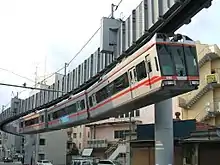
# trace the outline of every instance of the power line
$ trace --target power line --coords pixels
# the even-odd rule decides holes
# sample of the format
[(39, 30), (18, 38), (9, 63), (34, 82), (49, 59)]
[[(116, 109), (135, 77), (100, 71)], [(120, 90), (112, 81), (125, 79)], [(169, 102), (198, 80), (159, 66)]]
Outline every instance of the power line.
[[(74, 56), (67, 64), (67, 66), (77, 57), (88, 44), (98, 32), (100, 29), (101, 27), (101, 25), (89, 39), (82, 47)], [(50, 75), (41, 81), (44, 81), (49, 78), (53, 76), (55, 74), (59, 72), (65, 68), (65, 67), (66, 66), (62, 67), (55, 72)], [(116, 11), (119, 7), (123, 0), (120, 0), (118, 4), (117, 3), (116, 7), (114, 11)], [(108, 18), (111, 17), (112, 13), (108, 16)]]
[[(88, 44), (98, 32), (101, 28), (101, 25), (95, 32), (83, 46), (74, 56), (67, 64), (69, 65), (82, 51)], [(114, 6), (116, 7), (114, 11), (115, 12), (118, 8), (122, 2), (124, 0), (120, 0), (118, 4)], [(108, 17), (109, 19), (112, 15), (112, 12)]]
[(40, 90), (54, 92), (62, 92), (63, 94), (63, 91), (59, 91), (55, 90), (42, 88), (32, 87), (28, 87), (24, 85), (23, 86), (21, 85), (17, 85), (4, 83), (0, 83), (0, 85), (6, 86), (10, 86), (14, 87), (23, 88), (35, 90)]
[[(89, 39), (82, 47), (74, 56), (67, 64), (68, 67), (69, 65), (82, 51), (88, 44), (92, 39), (98, 32), (100, 29), (101, 27), (101, 25)], [(42, 82), (50, 78), (54, 75), (59, 72), (65, 68), (65, 67), (66, 66), (62, 67), (56, 71), (57, 72), (52, 73), (41, 81)], [(123, 0), (120, 0), (118, 4), (114, 6), (116, 7), (114, 11), (114, 12), (117, 11)], [(25, 91), (27, 90), (22, 90), (24, 91), (21, 91), (17, 94), (20, 94), (24, 92)], [(112, 16), (112, 12), (108, 17), (108, 18)], [(38, 84), (39, 83), (35, 83), (35, 84), (34, 86)]]
[(24, 76), (18, 74), (10, 70), (4, 68), (0, 68), (0, 70), (5, 70), (3, 71), (9, 72), (15, 75), (25, 79), (29, 81), (34, 82), (34, 81)]

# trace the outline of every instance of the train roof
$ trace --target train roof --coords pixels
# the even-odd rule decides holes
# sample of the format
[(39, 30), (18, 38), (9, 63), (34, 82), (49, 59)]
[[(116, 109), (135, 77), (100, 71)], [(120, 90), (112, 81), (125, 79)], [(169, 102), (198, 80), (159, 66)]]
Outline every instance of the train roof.
[(21, 118), (21, 120), (25, 120), (24, 121), (32, 119), (40, 116), (40, 113), (32, 113), (30, 114), (29, 114)]
[(113, 69), (106, 74), (101, 77), (99, 81), (98, 81), (90, 87), (88, 89), (89, 92), (98, 86), (96, 85), (99, 84), (101, 82), (103, 82), (110, 77), (115, 74), (119, 72), (117, 71), (120, 71), (129, 61), (133, 61), (131, 60), (137, 57), (133, 55), (138, 54), (142, 52), (143, 50), (144, 52), (144, 48), (142, 47), (151, 47), (149, 46), (156, 42), (155, 37), (154, 39), (152, 38), (151, 40), (135, 52), (132, 55), (125, 58), (121, 60), (121, 62), (116, 65)]
[(48, 110), (50, 110), (58, 105), (62, 104), (68, 100), (69, 98), (76, 97), (83, 94), (84, 92), (85, 94), (85, 90), (82, 91), (73, 95), (71, 95), (66, 99), (65, 99), (58, 103), (48, 108)]

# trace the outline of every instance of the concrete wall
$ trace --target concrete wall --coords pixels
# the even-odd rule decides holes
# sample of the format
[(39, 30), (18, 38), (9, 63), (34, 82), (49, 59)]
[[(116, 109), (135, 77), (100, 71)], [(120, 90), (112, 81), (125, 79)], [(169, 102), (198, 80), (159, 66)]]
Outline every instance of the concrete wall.
[(44, 147), (43, 145), (38, 145), (38, 150), (38, 154), (43, 153), (45, 153), (45, 159), (49, 159), (48, 160), (53, 162), (54, 165), (65, 165), (66, 161), (66, 149), (67, 137), (66, 130), (58, 130), (60, 131), (56, 131), (40, 134), (40, 136), (38, 138), (38, 144), (39, 144), (39, 139), (45, 139), (45, 143)]

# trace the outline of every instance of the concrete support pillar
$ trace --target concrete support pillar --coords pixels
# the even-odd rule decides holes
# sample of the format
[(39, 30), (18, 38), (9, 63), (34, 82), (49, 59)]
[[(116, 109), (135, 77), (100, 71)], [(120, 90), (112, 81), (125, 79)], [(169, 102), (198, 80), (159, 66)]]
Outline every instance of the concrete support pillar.
[(173, 139), (173, 126), (172, 107), (172, 97), (171, 99), (165, 100), (155, 104), (155, 164), (158, 165), (172, 165), (173, 163), (173, 146), (174, 148)]

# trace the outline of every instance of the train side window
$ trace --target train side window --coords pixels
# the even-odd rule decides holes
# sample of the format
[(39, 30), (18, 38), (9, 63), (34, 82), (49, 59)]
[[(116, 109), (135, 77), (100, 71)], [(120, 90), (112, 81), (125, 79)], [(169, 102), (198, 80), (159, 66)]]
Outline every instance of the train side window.
[(77, 107), (75, 102), (74, 104), (73, 104), (67, 108), (70, 110), (68, 112), (69, 114), (75, 112), (77, 112)]
[(92, 94), (92, 100), (94, 106), (97, 102), (96, 99), (96, 93)]
[(51, 121), (51, 116), (52, 115), (48, 114), (48, 121)]
[(85, 109), (85, 103), (84, 99), (80, 101), (80, 106), (81, 110)]
[(89, 106), (92, 107), (93, 105), (92, 96), (90, 96), (89, 99)]
[(41, 118), (41, 122), (44, 122), (44, 115), (42, 115)]
[(150, 61), (147, 61), (147, 68), (149, 73), (152, 72), (152, 68), (151, 63)]
[(146, 69), (145, 64), (145, 62), (143, 61), (137, 65), (136, 66), (137, 77), (137, 81), (141, 81), (143, 79), (147, 77)]
[(129, 71), (130, 80), (133, 80), (132, 71)]
[(76, 102), (77, 106), (77, 111), (80, 111), (81, 109), (80, 105), (80, 101), (78, 101)]
[(113, 82), (111, 83), (107, 86), (108, 92), (108, 97), (111, 97), (113, 94), (114, 89), (114, 85)]
[(114, 81), (114, 92), (113, 93), (115, 94), (119, 92), (128, 87), (129, 87), (129, 83), (128, 76), (127, 72), (125, 73), (118, 78)]
[(98, 103), (106, 99), (107, 97), (108, 99), (108, 91), (106, 87), (103, 88), (96, 93), (96, 99)]
[(20, 125), (21, 128), (23, 128), (23, 122), (21, 122)]
[(156, 71), (159, 71), (158, 60), (157, 62), (157, 57), (154, 57), (155, 61), (156, 69)]

